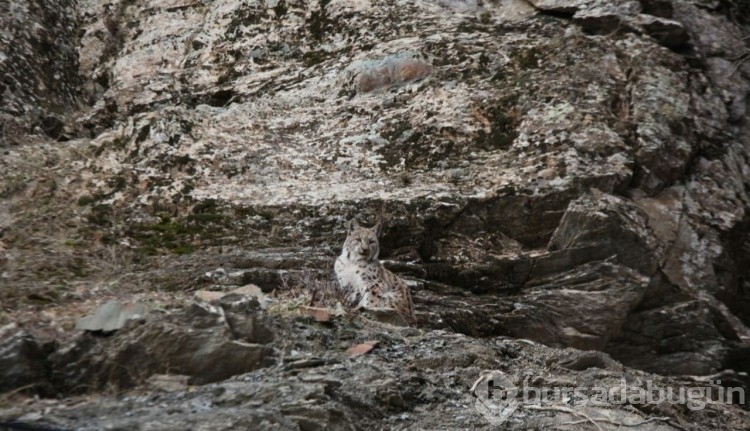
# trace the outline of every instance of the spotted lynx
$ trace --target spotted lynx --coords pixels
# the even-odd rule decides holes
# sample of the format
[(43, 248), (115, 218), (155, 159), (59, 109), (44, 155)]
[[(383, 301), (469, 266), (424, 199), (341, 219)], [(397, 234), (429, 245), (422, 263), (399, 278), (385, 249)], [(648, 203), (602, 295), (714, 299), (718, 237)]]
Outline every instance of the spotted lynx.
[(381, 225), (379, 224), (371, 228), (366, 228), (359, 225), (355, 219), (346, 224), (348, 233), (341, 254), (337, 259), (334, 268), (338, 280), (342, 287), (349, 292), (349, 301), (358, 307), (369, 308), (387, 308), (394, 309), (410, 323), (415, 321), (412, 299), (408, 289), (403, 281), (397, 276), (383, 267), (378, 259), (379, 251), (378, 236), (380, 232)]

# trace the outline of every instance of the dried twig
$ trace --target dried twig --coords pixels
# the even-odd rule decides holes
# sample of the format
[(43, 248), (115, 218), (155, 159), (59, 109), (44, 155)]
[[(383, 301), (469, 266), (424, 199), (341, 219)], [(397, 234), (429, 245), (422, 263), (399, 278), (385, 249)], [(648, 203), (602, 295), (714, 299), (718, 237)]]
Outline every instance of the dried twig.
[(550, 407), (542, 406), (528, 405), (523, 407), (526, 409), (537, 410), (558, 411), (567, 413), (581, 417), (585, 418), (587, 420), (584, 422), (589, 422), (593, 424), (599, 431), (603, 431), (596, 421), (595, 421), (589, 416), (584, 413), (577, 411), (573, 409), (561, 406), (548, 406)]
[[(651, 417), (643, 421), (635, 423), (617, 422), (606, 418), (602, 418), (592, 419), (596, 421), (608, 423), (619, 426), (630, 427), (635, 427), (643, 425), (657, 420), (662, 421), (668, 422), (670, 418), (666, 417)], [(567, 425), (575, 425), (583, 423), (588, 422), (588, 420), (578, 420), (580, 421), (565, 422), (562, 424)]]
[(750, 59), (750, 51), (745, 52), (734, 59), (731, 59), (734, 61), (734, 65), (731, 72), (729, 76), (733, 76), (746, 60)]
[(654, 421), (669, 421), (670, 417), (651, 417), (643, 421), (636, 423), (632, 423), (618, 422), (608, 418), (593, 418), (584, 413), (568, 407), (560, 406), (547, 406), (527, 405), (523, 408), (534, 410), (538, 410), (557, 411), (567, 413), (584, 418), (584, 420), (563, 423), (566, 425), (575, 425), (588, 422), (594, 425), (599, 431), (603, 431), (598, 422), (606, 423), (618, 426), (631, 427), (636, 427)]
[(29, 389), (32, 389), (38, 386), (34, 383), (16, 388), (10, 391), (0, 395), (0, 405), (1, 405), (9, 400), (14, 396)]

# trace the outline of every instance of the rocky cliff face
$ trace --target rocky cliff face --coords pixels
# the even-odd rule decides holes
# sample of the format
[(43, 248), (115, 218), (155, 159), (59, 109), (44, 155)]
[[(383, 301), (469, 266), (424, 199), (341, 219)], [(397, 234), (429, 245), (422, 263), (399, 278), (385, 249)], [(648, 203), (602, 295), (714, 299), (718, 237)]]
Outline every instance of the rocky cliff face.
[[(383, 257), (387, 265), (410, 280), (421, 327), (480, 337), (524, 337), (551, 346), (603, 351), (629, 367), (668, 375), (708, 375), (730, 369), (747, 385), (750, 313), (748, 246), (750, 160), (748, 6), (744, 1), (388, 1), (242, 2), (81, 1), (50, 4), (25, 0), (2, 5), (0, 112), (3, 118), (0, 193), (0, 266), (4, 320), (23, 320), (23, 310), (43, 310), (56, 316), (105, 298), (256, 283), (268, 292), (278, 287), (283, 277), (314, 273), (328, 278), (349, 217), (368, 223), (384, 218)], [(44, 334), (67, 329), (45, 320)]]

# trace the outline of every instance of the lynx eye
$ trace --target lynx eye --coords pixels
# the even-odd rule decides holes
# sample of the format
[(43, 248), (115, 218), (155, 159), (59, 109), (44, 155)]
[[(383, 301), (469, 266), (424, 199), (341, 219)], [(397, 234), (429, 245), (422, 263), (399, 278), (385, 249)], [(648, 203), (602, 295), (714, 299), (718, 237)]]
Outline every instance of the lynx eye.
[(369, 239), (369, 243), (372, 244), (374, 244), (376, 242), (375, 239)]

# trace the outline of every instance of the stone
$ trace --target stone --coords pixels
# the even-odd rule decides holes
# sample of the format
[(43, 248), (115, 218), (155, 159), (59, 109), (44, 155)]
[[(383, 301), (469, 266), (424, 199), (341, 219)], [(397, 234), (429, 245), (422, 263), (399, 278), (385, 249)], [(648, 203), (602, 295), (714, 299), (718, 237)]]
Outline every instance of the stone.
[(643, 14), (639, 14), (634, 18), (633, 22), (637, 25), (644, 29), (646, 33), (653, 37), (661, 44), (667, 47), (674, 48), (684, 47), (689, 41), (690, 37), (685, 28), (681, 23), (670, 19)]
[(220, 299), (220, 306), (223, 311), (225, 321), (233, 336), (238, 339), (251, 343), (267, 343), (273, 340), (274, 335), (264, 317), (261, 306), (256, 297), (250, 297), (238, 294), (228, 294)]
[(544, 11), (572, 15), (587, 3), (585, 0), (530, 0), (529, 2), (536, 8)]
[(186, 375), (162, 374), (154, 374), (148, 378), (147, 385), (151, 388), (165, 392), (184, 391), (188, 386), (191, 377)]
[(96, 309), (93, 314), (80, 319), (76, 323), (76, 329), (87, 331), (96, 331), (109, 332), (117, 330), (123, 327), (129, 319), (142, 319), (151, 308), (149, 305), (141, 303), (125, 303), (118, 301), (109, 301)]
[(231, 295), (238, 295), (256, 298), (264, 309), (267, 307), (267, 299), (259, 287), (253, 284), (249, 284), (244, 286), (239, 287), (228, 292), (207, 290), (199, 290), (195, 292), (193, 296), (197, 300), (210, 303), (218, 303), (224, 296)]
[(327, 322), (331, 321), (332, 317), (332, 313), (328, 309), (319, 307), (312, 307), (304, 306), (299, 308), (303, 314), (308, 315), (318, 322)]
[(643, 7), (643, 13), (659, 17), (668, 19), (672, 18), (674, 8), (670, 0), (640, 0)]
[(110, 337), (104, 338), (84, 334), (71, 344), (55, 352), (50, 359), (53, 365), (52, 379), (59, 390), (72, 390), (76, 388), (109, 385), (129, 387), (142, 383), (153, 374), (177, 374), (190, 376), (189, 383), (198, 385), (213, 382), (269, 365), (273, 362), (274, 351), (271, 347), (246, 340), (266, 342), (272, 338), (272, 333), (252, 319), (253, 313), (261, 313), (257, 301), (252, 305), (247, 297), (242, 296), (243, 301), (229, 305), (222, 303), (226, 310), (208, 305), (202, 307), (197, 304), (174, 313), (152, 311), (139, 321), (130, 321)]
[[(212, 429), (227, 430), (258, 427), (285, 429), (376, 429), (382, 425), (424, 429), (487, 428), (488, 420), (475, 410), (470, 390), (478, 375), (485, 375), (501, 362), (503, 375), (521, 390), (586, 387), (604, 388), (607, 392), (650, 387), (677, 391), (679, 387), (712, 386), (717, 378), (733, 387), (742, 387), (741, 375), (726, 372), (712, 376), (669, 378), (620, 366), (603, 353), (551, 348), (540, 344), (501, 336), (477, 338), (440, 330), (425, 330), (413, 335), (398, 327), (385, 332), (380, 325), (355, 327), (349, 322), (334, 321), (331, 326), (289, 317), (276, 316), (273, 323), (280, 333), (274, 346), (286, 353), (283, 366), (266, 367), (204, 385), (193, 385), (187, 375), (147, 375), (145, 387), (122, 393), (88, 393), (86, 397), (67, 398), (51, 403), (43, 398), (24, 401), (23, 409), (9, 410), (0, 407), (0, 422), (21, 422), (27, 427), (88, 430), (152, 428), (195, 429), (210, 420)], [(683, 404), (662, 403), (639, 406), (644, 410), (610, 399), (601, 400), (593, 411), (582, 400), (572, 399), (565, 404), (566, 411), (535, 410), (524, 404), (508, 414), (508, 430), (560, 428), (560, 416), (571, 422), (581, 420), (580, 412), (629, 424), (645, 421), (652, 417), (667, 417), (678, 426), (728, 429), (746, 426), (748, 419), (741, 406), (714, 401), (697, 410), (689, 409)], [(378, 340), (382, 346), (378, 354), (363, 353), (350, 359), (339, 349), (332, 349), (324, 342), (331, 340), (368, 340), (356, 348), (370, 351)], [(667, 421), (648, 422), (653, 429), (668, 430)], [(213, 360), (213, 368), (232, 362), (231, 356)], [(134, 322), (112, 335), (112, 339), (123, 336)], [(696, 394), (696, 401), (708, 401), (708, 394)], [(619, 426), (599, 421), (604, 430)], [(92, 340), (101, 341), (102, 337), (82, 334)], [(172, 347), (164, 342), (162, 349)]]
[(354, 357), (368, 353), (374, 349), (379, 343), (378, 341), (366, 341), (368, 342), (361, 343), (351, 347), (346, 350), (346, 354), (351, 357)]
[(619, 371), (623, 370), (623, 366), (614, 360), (608, 355), (604, 353), (596, 351), (587, 351), (583, 352), (576, 352), (569, 357), (560, 359), (557, 363), (561, 366), (570, 370), (581, 371), (593, 368), (605, 369)]
[(207, 302), (216, 302), (222, 298), (226, 293), (218, 291), (198, 290), (193, 295), (195, 299), (200, 301)]
[(262, 290), (257, 286), (253, 284), (249, 284), (239, 287), (229, 292), (229, 293), (236, 294), (244, 295), (254, 297), (261, 298), (264, 296)]
[(47, 361), (48, 354), (30, 333), (21, 330), (4, 330), (0, 337), (0, 393), (16, 390), (27, 392), (36, 392), (49, 393), (48, 370), (49, 365)]
[(593, 34), (605, 34), (614, 32), (620, 27), (624, 17), (616, 7), (612, 6), (603, 6), (596, 8), (579, 10), (573, 16), (573, 20), (579, 25), (588, 33)]

